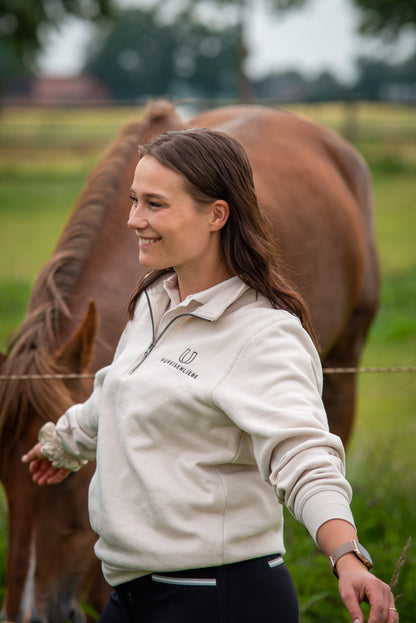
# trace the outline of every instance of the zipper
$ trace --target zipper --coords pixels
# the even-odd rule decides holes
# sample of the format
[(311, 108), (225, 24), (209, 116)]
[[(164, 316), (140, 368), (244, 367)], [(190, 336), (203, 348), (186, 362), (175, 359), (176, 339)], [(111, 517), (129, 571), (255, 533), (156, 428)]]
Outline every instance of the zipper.
[(151, 321), (152, 329), (152, 341), (144, 353), (141, 359), (134, 366), (128, 373), (130, 375), (134, 373), (146, 359), (154, 347), (156, 343), (155, 336), (155, 331), (154, 318), (152, 308), (150, 302), (149, 296), (146, 290), (143, 292), (145, 293), (149, 309)]
[(145, 292), (149, 308), (151, 318), (152, 328), (152, 341), (144, 353), (142, 357), (133, 367), (128, 373), (128, 375), (134, 374), (147, 358), (163, 336), (173, 323), (179, 319), (188, 316), (198, 318), (204, 320), (208, 322), (213, 322), (209, 319), (192, 313), (184, 313), (177, 316), (172, 319), (166, 326), (156, 339), (155, 335), (154, 318), (150, 301), (147, 291), (145, 289), (144, 293)]

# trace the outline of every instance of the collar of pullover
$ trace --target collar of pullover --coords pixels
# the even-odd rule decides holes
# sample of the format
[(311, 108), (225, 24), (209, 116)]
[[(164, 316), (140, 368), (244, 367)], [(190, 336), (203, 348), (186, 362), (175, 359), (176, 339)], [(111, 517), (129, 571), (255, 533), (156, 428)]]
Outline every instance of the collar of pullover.
[(237, 276), (228, 279), (208, 289), (188, 296), (182, 301), (179, 300), (179, 294), (176, 274), (174, 274), (155, 285), (154, 292), (157, 298), (167, 294), (170, 301), (170, 312), (175, 312), (175, 314), (188, 313), (192, 313), (207, 320), (213, 321), (220, 317), (228, 307), (238, 299), (249, 287)]

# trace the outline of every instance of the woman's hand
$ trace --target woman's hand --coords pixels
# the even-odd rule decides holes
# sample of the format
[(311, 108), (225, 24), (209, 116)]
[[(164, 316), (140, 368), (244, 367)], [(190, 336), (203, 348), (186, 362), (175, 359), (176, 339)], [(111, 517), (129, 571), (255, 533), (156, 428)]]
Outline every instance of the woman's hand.
[(356, 558), (354, 554), (348, 554), (339, 559), (337, 566), (337, 570), (339, 577), (339, 589), (340, 595), (351, 617), (353, 623), (364, 623), (364, 616), (359, 604), (365, 601), (370, 604), (370, 611), (368, 623), (398, 623), (399, 617), (397, 610), (395, 608), (394, 599), (389, 586), (380, 580), (366, 569), (366, 567)]
[[(367, 602), (370, 606), (370, 611), (368, 623), (398, 623), (399, 616), (394, 603), (394, 598), (389, 586), (372, 574), (354, 553), (348, 553), (337, 559), (336, 569), (339, 580), (339, 590), (341, 598), (349, 612), (353, 623), (364, 623), (364, 615), (360, 607), (361, 602)], [(317, 537), (318, 543), (324, 552), (328, 555), (332, 554), (336, 548), (342, 544), (358, 538), (355, 530), (351, 524), (342, 520), (334, 519), (323, 524), (319, 529)]]
[(29, 463), (29, 469), (32, 474), (32, 480), (40, 486), (57, 484), (63, 481), (72, 472), (63, 468), (55, 468), (50, 461), (44, 457), (41, 451), (41, 444), (37, 443), (29, 452), (22, 456), (22, 463)]

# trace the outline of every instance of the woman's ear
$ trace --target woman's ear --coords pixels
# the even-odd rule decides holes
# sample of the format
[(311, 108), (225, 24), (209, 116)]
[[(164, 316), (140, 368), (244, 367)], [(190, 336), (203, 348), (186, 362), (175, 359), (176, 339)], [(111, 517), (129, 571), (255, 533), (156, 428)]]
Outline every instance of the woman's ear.
[(230, 211), (229, 206), (227, 202), (223, 200), (216, 200), (211, 206), (211, 212), (210, 227), (211, 231), (217, 231), (221, 229), (226, 223), (229, 217)]

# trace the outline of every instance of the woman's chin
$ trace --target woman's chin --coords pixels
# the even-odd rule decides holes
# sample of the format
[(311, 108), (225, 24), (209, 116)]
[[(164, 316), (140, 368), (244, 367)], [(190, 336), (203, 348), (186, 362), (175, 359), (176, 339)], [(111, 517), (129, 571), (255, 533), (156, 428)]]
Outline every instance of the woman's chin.
[(146, 253), (144, 253), (140, 252), (139, 257), (139, 265), (150, 270), (159, 270), (169, 267), (167, 266), (166, 266), (164, 262), (160, 261), (158, 261), (154, 258), (149, 257)]

